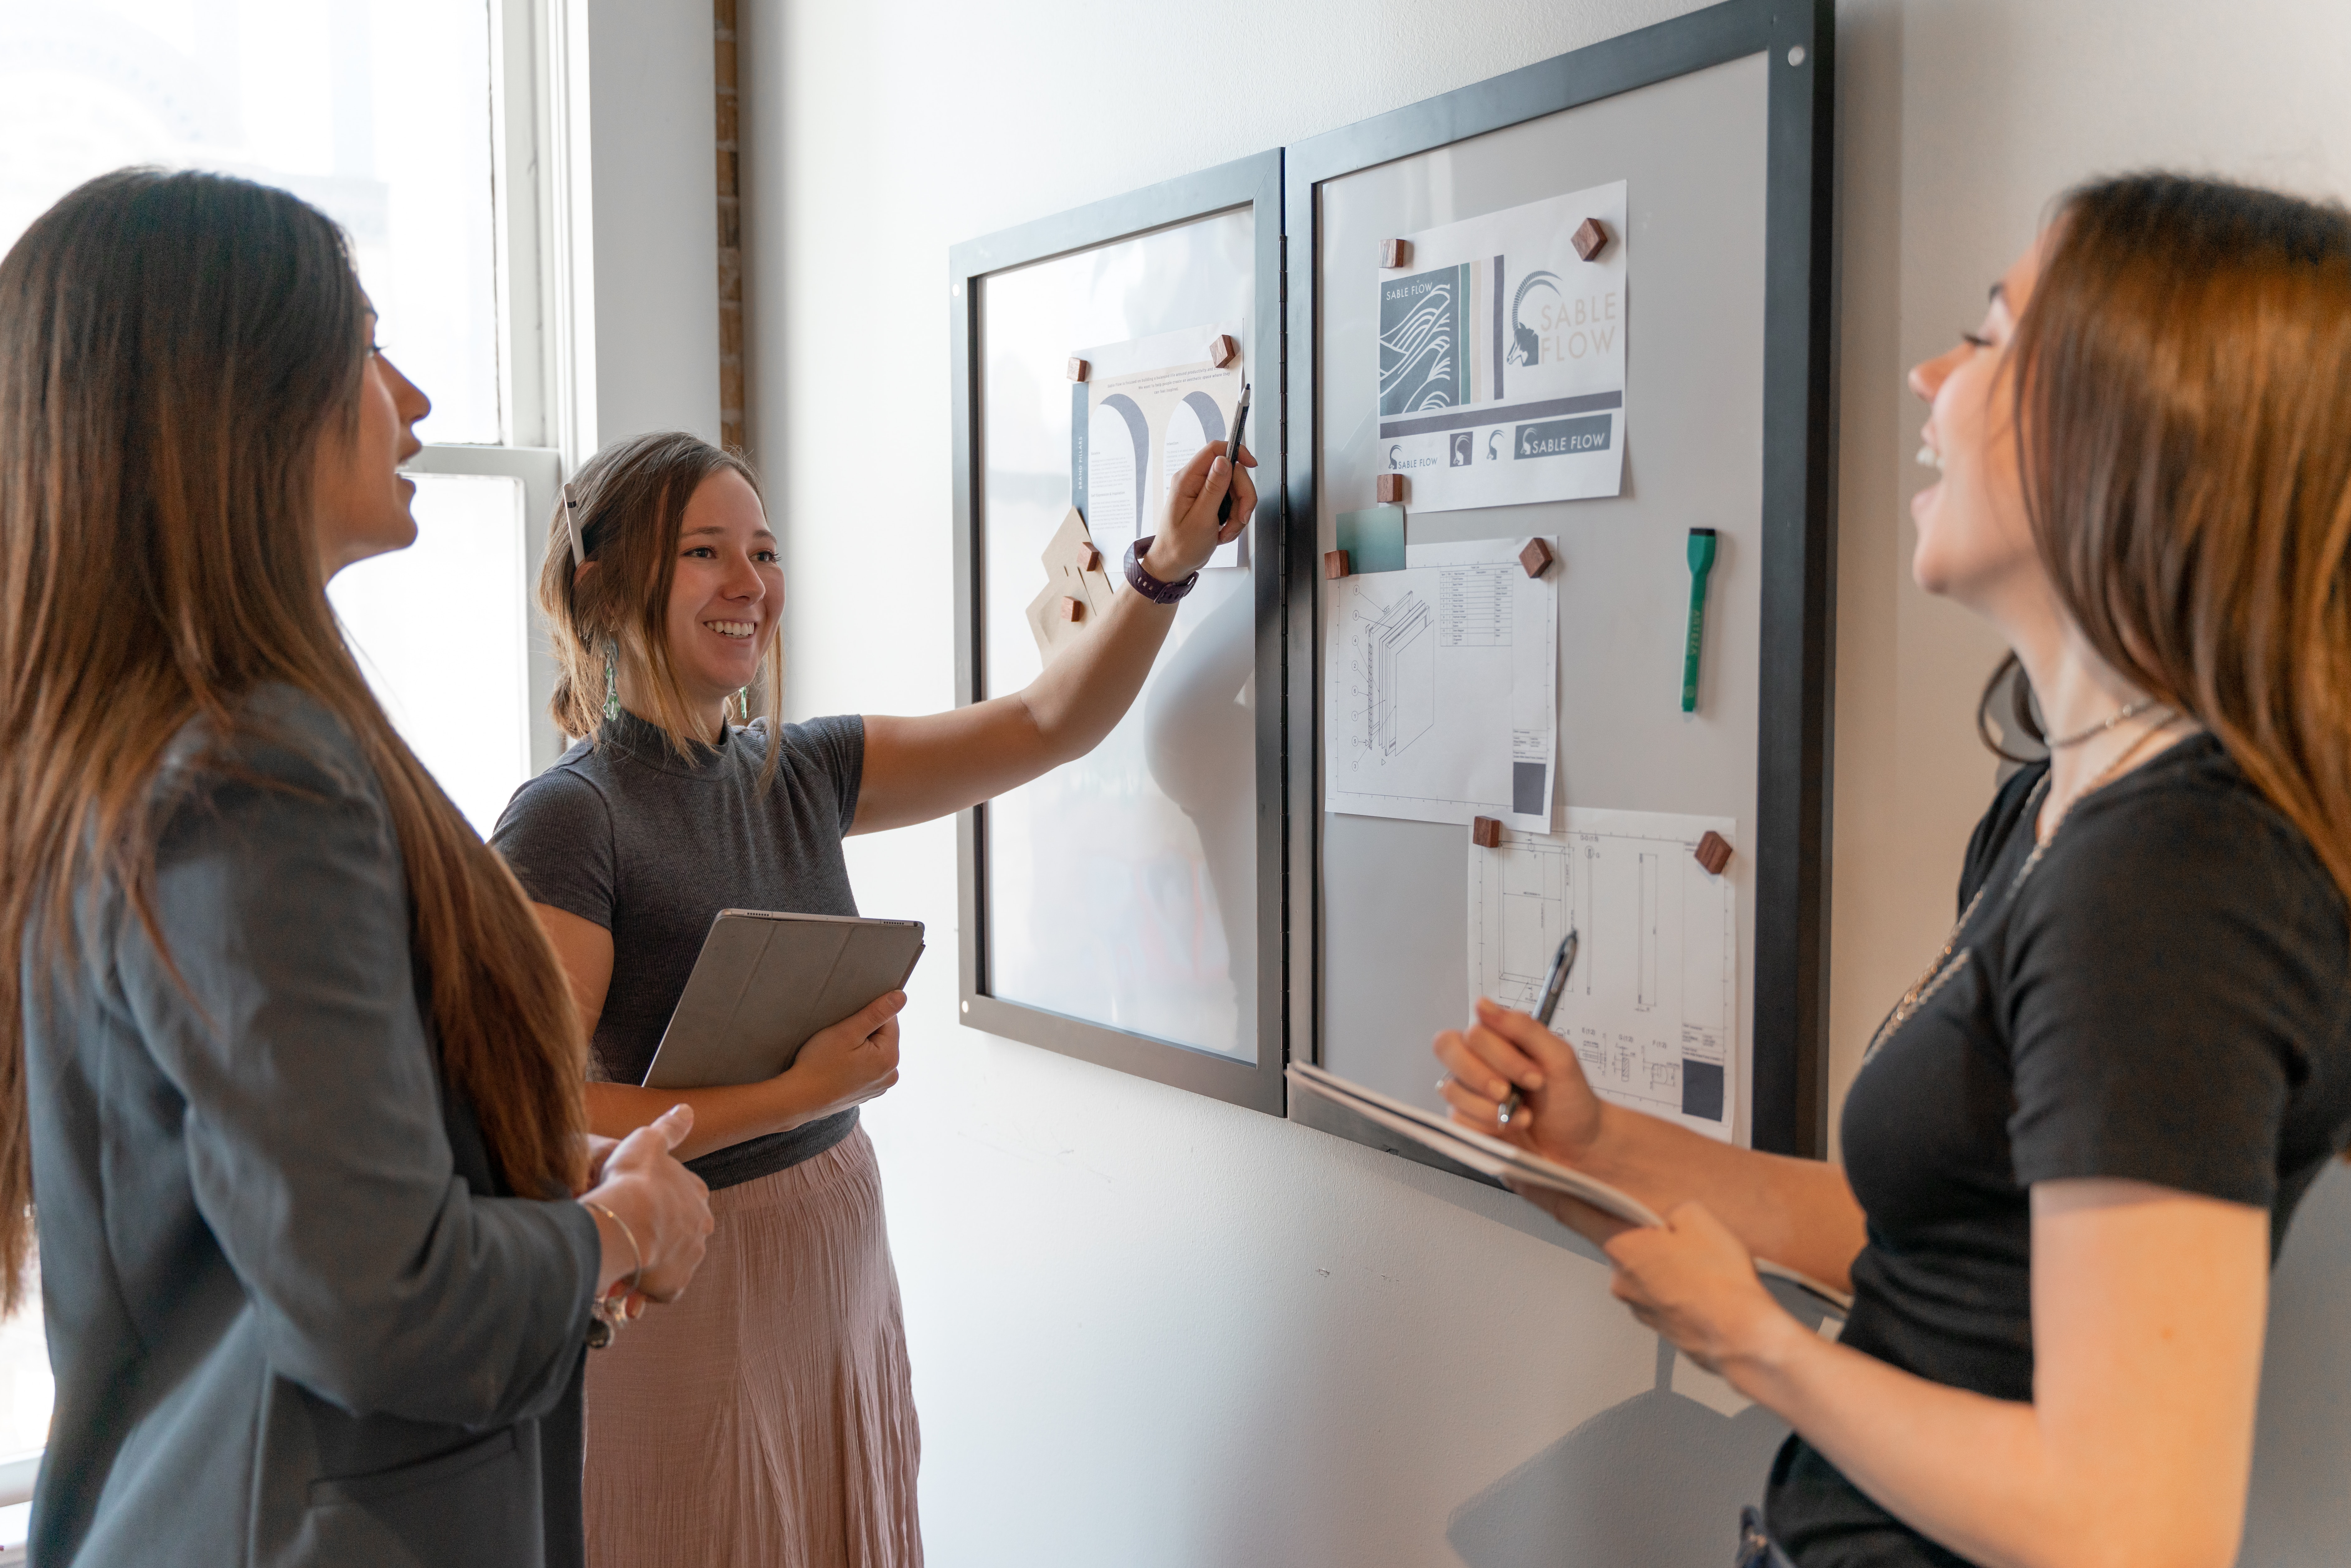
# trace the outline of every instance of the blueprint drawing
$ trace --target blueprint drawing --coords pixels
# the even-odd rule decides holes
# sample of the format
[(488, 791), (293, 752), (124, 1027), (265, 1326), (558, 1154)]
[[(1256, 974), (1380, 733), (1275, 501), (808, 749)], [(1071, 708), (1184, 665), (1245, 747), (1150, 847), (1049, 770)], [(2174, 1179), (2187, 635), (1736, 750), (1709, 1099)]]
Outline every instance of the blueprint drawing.
[(1529, 579), (1516, 558), (1523, 538), (1433, 547), (1407, 547), (1405, 569), (1352, 576), (1327, 584), (1323, 697), (1325, 806), (1332, 811), (1464, 824), (1480, 814), (1538, 831), (1552, 826), (1552, 770), (1555, 758), (1557, 578)]
[(1693, 857), (1698, 840), (1710, 829), (1736, 843), (1736, 823), (1729, 818), (1569, 808), (1565, 831), (1557, 834), (1510, 832), (1499, 849), (1468, 848), (1468, 972), (1473, 991), (1522, 1010), (1533, 1010), (1561, 939), (1573, 928), (1578, 935), (1578, 958), (1551, 1027), (1576, 1051), (1590, 1082), (1604, 1098), (1726, 1141), (1732, 1136), (1738, 1101), (1736, 900), (1728, 875), (1710, 875)]

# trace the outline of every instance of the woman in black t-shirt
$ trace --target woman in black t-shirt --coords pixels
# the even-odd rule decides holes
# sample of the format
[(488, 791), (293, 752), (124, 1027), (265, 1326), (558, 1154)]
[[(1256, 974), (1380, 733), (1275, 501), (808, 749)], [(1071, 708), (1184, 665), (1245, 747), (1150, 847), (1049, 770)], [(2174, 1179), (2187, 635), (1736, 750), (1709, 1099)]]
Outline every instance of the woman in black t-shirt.
[[(1481, 1001), (1474, 1027), (1437, 1040), (1457, 1116), (1488, 1130), (1510, 1083), (1530, 1105), (1500, 1134), (1630, 1189), (1667, 1217), (1665, 1228), (1630, 1230), (1564, 1198), (1536, 1198), (1605, 1246), (1635, 1314), (1795, 1427), (1770, 1478), (1769, 1531), (1797, 1564), (2231, 1563), (2243, 1525), (2270, 1269), (2295, 1204), (2351, 1134), (2351, 220), (2343, 210), (2218, 183), (2146, 174), (2082, 187), (1994, 287), (1982, 331), (1910, 373), (1931, 409), (1920, 455), (1941, 477), (1915, 499), (1917, 580), (1992, 621), (2031, 683), (2050, 755), (2008, 780), (1970, 846), (1951, 939), (1886, 1019), (1844, 1107), (1844, 1167), (1730, 1148), (1594, 1098), (1570, 1048), (1526, 1017)], [(1776, 1306), (1754, 1276), (1757, 1255), (1851, 1287), (1856, 1303), (1840, 1343), (1817, 1338)]]

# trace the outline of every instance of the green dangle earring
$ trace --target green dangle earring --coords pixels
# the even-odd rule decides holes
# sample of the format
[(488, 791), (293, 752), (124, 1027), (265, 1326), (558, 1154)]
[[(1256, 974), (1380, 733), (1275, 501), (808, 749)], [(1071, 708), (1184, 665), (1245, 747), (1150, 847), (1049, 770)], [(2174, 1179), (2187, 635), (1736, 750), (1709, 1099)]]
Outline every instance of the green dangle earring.
[(738, 689), (737, 698), (739, 716), (738, 723), (747, 727), (750, 718), (748, 698), (748, 685)]
[(617, 691), (617, 643), (608, 643), (606, 663), (606, 691), (604, 695), (603, 716), (608, 723), (618, 719), (621, 713), (621, 706)]

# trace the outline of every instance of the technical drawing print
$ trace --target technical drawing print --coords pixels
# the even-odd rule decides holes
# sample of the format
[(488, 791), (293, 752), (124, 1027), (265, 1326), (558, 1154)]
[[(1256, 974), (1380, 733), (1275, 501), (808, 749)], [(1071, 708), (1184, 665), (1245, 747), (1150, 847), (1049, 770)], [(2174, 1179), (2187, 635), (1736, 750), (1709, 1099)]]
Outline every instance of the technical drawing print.
[(1518, 557), (1526, 541), (1507, 538), (1404, 548), (1404, 567), (1355, 572), (1324, 583), (1323, 650), (1319, 670), (1325, 808), (1347, 813), (1466, 824), (1482, 814), (1532, 831), (1553, 826), (1552, 772), (1556, 755), (1557, 578), (1530, 579)]
[(1429, 608), (1416, 594), (1405, 593), (1369, 628), (1365, 698), (1369, 747), (1392, 757), (1424, 736), (1435, 722), (1435, 649)]
[(1659, 1115), (1719, 1139), (1730, 1138), (1736, 1112), (1736, 907), (1727, 878), (1708, 873), (1690, 852), (1708, 828), (1730, 837), (1735, 825), (1728, 819), (1570, 808), (1562, 834), (1511, 832), (1499, 849), (1468, 849), (1468, 974), (1474, 991), (1525, 1011), (1535, 1007), (1553, 954), (1568, 929), (1579, 934), (1579, 957), (1552, 1025), (1574, 1048), (1595, 1091), (1611, 1102)]

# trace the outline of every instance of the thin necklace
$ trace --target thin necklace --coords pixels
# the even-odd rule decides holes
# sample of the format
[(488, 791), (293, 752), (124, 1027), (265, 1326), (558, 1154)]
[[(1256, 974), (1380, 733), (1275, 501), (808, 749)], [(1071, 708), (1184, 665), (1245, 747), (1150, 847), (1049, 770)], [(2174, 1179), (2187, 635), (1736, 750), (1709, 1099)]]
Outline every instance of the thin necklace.
[[(1954, 950), (1991, 885), (1988, 878), (1960, 914), (1940, 951), (1901, 998), (1874, 1036), (1864, 1056), (1871, 1056), (1953, 976), (1966, 966), (1973, 950)], [(2007, 886), (2011, 896), (2037, 866), (2065, 818), (2079, 801), (2104, 786), (2151, 740), (2181, 716), (2168, 711), (2163, 718), (2147, 731), (2095, 778), (2090, 784), (2065, 802), (2045, 836), (2037, 831), (2038, 808), (2052, 779), (2046, 772), (2036, 783), (2024, 807), (2035, 824), (2035, 845)]]
[(2136, 702), (2122, 706), (2105, 719), (2069, 736), (2044, 738), (2043, 746), (2053, 751), (2071, 747), (2109, 731), (2116, 726), (2145, 712), (2156, 705), (2153, 697), (2144, 697)]

